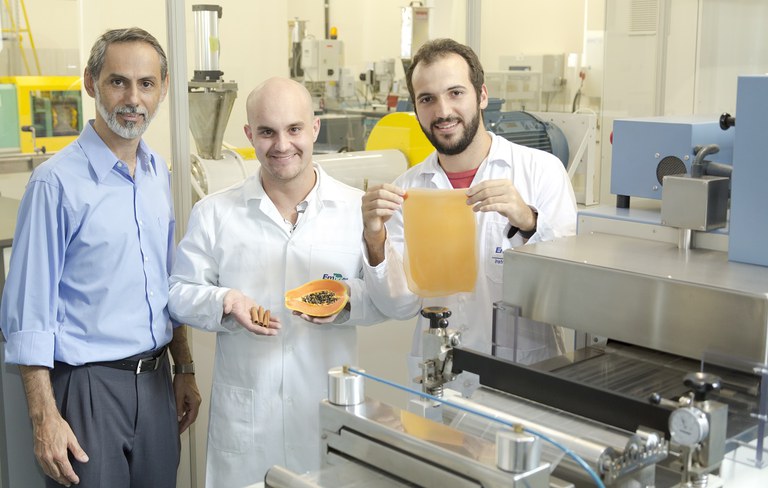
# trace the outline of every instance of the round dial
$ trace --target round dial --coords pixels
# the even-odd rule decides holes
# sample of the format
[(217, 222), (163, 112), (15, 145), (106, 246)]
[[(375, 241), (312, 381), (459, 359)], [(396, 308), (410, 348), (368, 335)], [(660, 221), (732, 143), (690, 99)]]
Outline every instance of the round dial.
[(692, 447), (705, 439), (708, 435), (709, 425), (706, 415), (702, 411), (697, 408), (692, 407), (678, 408), (670, 414), (669, 421), (669, 428), (671, 437), (674, 442), (684, 446)]

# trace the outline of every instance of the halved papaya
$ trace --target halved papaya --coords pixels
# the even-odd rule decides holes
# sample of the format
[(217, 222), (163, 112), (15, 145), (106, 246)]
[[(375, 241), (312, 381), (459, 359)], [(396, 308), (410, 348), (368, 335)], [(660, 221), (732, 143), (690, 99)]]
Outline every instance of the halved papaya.
[(341, 311), (347, 303), (349, 298), (346, 286), (338, 280), (318, 279), (304, 284), (285, 293), (285, 304), (286, 308), (316, 317), (325, 317), (333, 315)]

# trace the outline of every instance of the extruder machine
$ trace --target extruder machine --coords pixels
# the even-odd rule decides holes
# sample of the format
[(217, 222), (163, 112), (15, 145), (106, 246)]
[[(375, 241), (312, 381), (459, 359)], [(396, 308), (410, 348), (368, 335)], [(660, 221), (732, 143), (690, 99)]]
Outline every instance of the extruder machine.
[[(658, 179), (648, 187), (625, 185), (613, 189), (618, 195), (656, 198), (647, 191), (659, 192), (660, 212), (632, 208), (628, 205), (580, 212), (578, 235), (509, 250), (504, 253), (503, 301), (494, 306), (494, 354), (488, 355), (462, 347), (460, 333), (450, 327), (450, 310), (434, 306), (421, 311), (431, 322), (424, 334), (421, 389), (399, 385), (354, 367), (342, 367), (329, 372), (329, 398), (320, 403), (322, 470), (300, 475), (275, 466), (266, 475), (265, 486), (587, 487), (768, 487), (765, 429), (768, 415), (768, 220), (764, 216), (768, 159), (762, 145), (768, 120), (768, 76), (741, 76), (738, 82), (736, 117), (726, 114), (713, 123), (721, 133), (689, 124), (687, 131), (668, 130), (670, 119), (619, 120), (614, 127), (613, 178), (636, 185), (638, 178), (625, 178), (624, 171), (642, 172), (641, 164)], [(503, 356), (515, 346), (517, 324), (525, 318), (574, 330), (574, 350), (533, 365), (521, 365)], [(364, 381), (380, 381), (413, 394), (407, 410), (364, 397)], [(467, 398), (451, 389), (451, 382), (460, 373), (478, 374), (481, 386)], [(676, 158), (673, 171), (660, 164), (667, 156)], [(629, 142), (639, 149), (626, 151)]]

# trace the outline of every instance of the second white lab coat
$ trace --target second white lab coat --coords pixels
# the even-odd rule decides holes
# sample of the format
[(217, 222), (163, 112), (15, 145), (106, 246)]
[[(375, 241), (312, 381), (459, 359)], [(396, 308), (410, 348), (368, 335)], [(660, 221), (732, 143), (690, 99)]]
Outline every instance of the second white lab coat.
[[(320, 456), (319, 401), (327, 397), (327, 369), (345, 364), (356, 365), (356, 325), (375, 323), (384, 318), (365, 293), (362, 277), (361, 237), (362, 233), (361, 192), (336, 181), (317, 166), (318, 185), (307, 199), (308, 205), (292, 232), (264, 191), (258, 174), (233, 187), (203, 199), (193, 209), (187, 234), (180, 243), (171, 279), (169, 306), (172, 316), (181, 322), (217, 333), (207, 452), (206, 486), (233, 488), (261, 482), (267, 469), (276, 463), (298, 472), (318, 469)], [(314, 325), (294, 316), (284, 306), (284, 292), (311, 280), (330, 277), (343, 280), (351, 288), (351, 309), (349, 320), (339, 325)], [(226, 318), (222, 324), (222, 299), (230, 288), (238, 289), (278, 316), (282, 322), (280, 333), (272, 338), (248, 332)]]
[[(404, 232), (402, 211), (398, 210), (386, 224), (385, 260), (374, 268), (366, 264), (364, 274), (368, 291), (381, 311), (391, 318), (406, 319), (418, 314), (422, 307), (441, 306), (451, 309), (449, 326), (461, 332), (462, 347), (491, 354), (493, 303), (502, 300), (503, 251), (522, 245), (576, 234), (576, 203), (574, 193), (563, 164), (552, 154), (511, 143), (502, 137), (489, 133), (492, 137), (492, 144), (487, 158), (479, 167), (471, 186), (491, 179), (511, 179), (524, 202), (538, 211), (537, 232), (526, 242), (518, 232), (510, 239), (506, 237), (511, 223), (498, 212), (479, 212), (475, 214), (477, 229), (477, 277), (474, 293), (459, 293), (444, 297), (422, 299), (408, 290), (403, 264)], [(547, 358), (559, 352), (562, 346), (559, 330), (530, 321), (522, 321), (516, 350), (518, 362), (531, 363)], [(393, 183), (402, 188), (452, 189), (451, 183), (438, 162), (437, 153), (432, 153), (425, 161), (411, 168)], [(420, 316), (414, 332), (411, 354), (408, 360), (410, 377), (420, 374), (422, 332), (428, 328), (429, 322)], [(465, 373), (448, 386), (469, 395), (478, 386), (477, 376)], [(437, 220), (445, 215), (434, 215)]]

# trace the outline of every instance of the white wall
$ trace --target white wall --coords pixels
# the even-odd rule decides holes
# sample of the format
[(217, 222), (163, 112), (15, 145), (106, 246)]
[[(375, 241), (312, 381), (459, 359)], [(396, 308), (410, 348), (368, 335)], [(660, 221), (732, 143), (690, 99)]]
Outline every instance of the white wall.
[(563, 0), (540, 0), (533, 2), (526, 0), (483, 0), (482, 7), (481, 61), (486, 69), (498, 69), (499, 56), (515, 54), (538, 55), (536, 54), (581, 53), (584, 36), (584, 19), (586, 2)]
[(741, 75), (764, 74), (768, 71), (768, 31), (765, 27), (768, 16), (768, 3), (763, 0), (708, 0), (701, 9), (701, 18), (699, 34), (699, 62), (696, 79), (694, 113), (717, 115), (725, 111), (735, 114), (737, 77)]
[[(13, 22), (20, 29), (29, 28), (32, 34), (31, 40), (27, 32), (22, 33), (23, 38), (22, 43), (30, 71), (26, 71), (24, 63), (19, 55), (18, 44), (9, 40), (3, 40), (3, 50), (0, 54), (0, 77), (10, 73), (17, 75), (79, 75), (79, 46), (78, 42), (80, 27), (78, 0), (39, 1), (25, 1), (29, 22), (29, 26), (25, 25), (24, 17), (18, 0), (10, 0)], [(8, 12), (3, 9), (2, 29), (11, 29), (12, 23)], [(40, 63), (41, 71), (38, 73), (31, 45), (34, 41)], [(4, 32), (3, 37), (10, 35)]]

